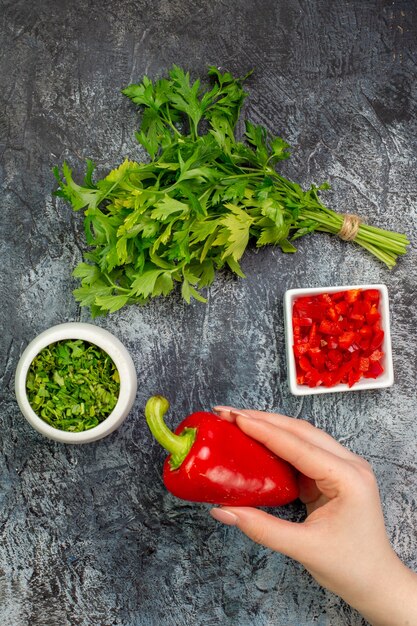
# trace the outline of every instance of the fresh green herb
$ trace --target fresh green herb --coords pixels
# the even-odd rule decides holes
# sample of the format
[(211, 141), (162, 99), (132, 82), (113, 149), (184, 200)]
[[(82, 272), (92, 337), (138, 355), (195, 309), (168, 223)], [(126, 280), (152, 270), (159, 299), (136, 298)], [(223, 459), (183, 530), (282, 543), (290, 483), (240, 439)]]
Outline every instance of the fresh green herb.
[(80, 340), (69, 340), (55, 342), (43, 349), (32, 362), (27, 375), (26, 386), (29, 401), (36, 414), (53, 427), (64, 431), (81, 432), (95, 427), (109, 415), (116, 405), (120, 388), (119, 372), (109, 355), (96, 345)]
[[(190, 75), (174, 65), (167, 78), (153, 82), (145, 76), (140, 84), (129, 86), (122, 92), (144, 111), (136, 138), (150, 155), (151, 163), (140, 163), (127, 160), (97, 183), (92, 180), (94, 165), (88, 160), (84, 185), (77, 185), (67, 164), (53, 170), (60, 185), (55, 194), (69, 200), (74, 210), (85, 209), (85, 235), (90, 249), (73, 272), (82, 285), (74, 291), (75, 298), (84, 306), (90, 306), (93, 316), (115, 311), (129, 303), (143, 304), (153, 297), (170, 294), (177, 282), (181, 284), (182, 295), (188, 303), (191, 298), (206, 301), (199, 290), (212, 284), (218, 269), (227, 266), (237, 275), (244, 277), (239, 261), (251, 239), (260, 247), (268, 244), (279, 245), (284, 252), (296, 252), (292, 240), (316, 230), (336, 234), (341, 234), (344, 216), (325, 207), (319, 197), (320, 190), (329, 189), (327, 183), (304, 190), (297, 184), (281, 176), (276, 170), (277, 163), (289, 157), (289, 146), (282, 138), (270, 135), (264, 127), (247, 121), (244, 141), (238, 140), (235, 133), (242, 105), (247, 94), (242, 87), (243, 80), (210, 66), (211, 86), (203, 88), (199, 80), (190, 83)], [(403, 235), (356, 223), (348, 236), (391, 268), (409, 243)]]

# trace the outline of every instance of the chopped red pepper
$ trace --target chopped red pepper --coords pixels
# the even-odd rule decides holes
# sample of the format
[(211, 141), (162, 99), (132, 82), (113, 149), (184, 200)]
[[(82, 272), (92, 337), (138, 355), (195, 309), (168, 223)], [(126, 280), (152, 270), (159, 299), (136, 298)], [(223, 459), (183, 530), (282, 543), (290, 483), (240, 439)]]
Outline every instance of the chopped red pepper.
[(338, 343), (337, 338), (329, 336), (327, 342), (328, 347), (331, 351), (333, 349), (337, 349), (338, 347)]
[(311, 348), (316, 347), (317, 344), (318, 346), (317, 331), (317, 327), (316, 323), (313, 323), (310, 330), (308, 338), (308, 343)]
[(359, 340), (359, 345), (361, 349), (365, 352), (369, 351), (370, 343), (370, 338), (369, 338), (364, 337)]
[(360, 357), (359, 364), (359, 372), (365, 372), (369, 370), (370, 359), (365, 357)]
[(339, 316), (338, 315), (336, 311), (336, 308), (330, 305), (327, 311), (327, 314), (330, 320), (335, 321), (337, 321)]
[(380, 314), (378, 310), (376, 305), (374, 304), (366, 314), (366, 317), (368, 324), (372, 325), (380, 319)]
[(354, 384), (360, 380), (361, 376), (361, 371), (353, 370), (353, 369), (349, 372), (348, 379), (348, 386), (351, 388)]
[(308, 352), (312, 365), (320, 370), (323, 368), (325, 361), (325, 357), (320, 347), (311, 347)]
[(332, 350), (329, 350), (327, 355), (329, 360), (333, 363), (337, 365), (339, 365), (343, 359), (343, 356), (341, 352), (335, 349), (330, 349)]
[(299, 318), (293, 318), (293, 323), (297, 326), (301, 327), (302, 326), (311, 326), (312, 324), (313, 323), (311, 318), (307, 317), (301, 317)]
[(319, 328), (320, 332), (324, 334), (335, 335), (339, 335), (342, 333), (342, 329), (338, 323), (332, 322), (326, 319), (323, 319), (320, 324)]
[(346, 292), (344, 291), (340, 292), (338, 292), (332, 293), (331, 297), (333, 301), (333, 302), (337, 302), (341, 300), (344, 300), (346, 296)]
[(328, 307), (331, 307), (333, 303), (333, 301), (331, 297), (328, 293), (323, 293), (318, 296), (318, 299), (326, 303), (327, 306), (328, 304)]
[(372, 362), (377, 362), (381, 360), (384, 355), (380, 350), (376, 350), (370, 354), (369, 359)]
[(318, 386), (321, 382), (321, 374), (314, 368), (307, 372), (305, 376), (305, 380), (307, 383), (309, 387), (314, 387)]
[(327, 370), (331, 371), (335, 371), (338, 370), (338, 364), (333, 361), (332, 361), (329, 359), (325, 361), (325, 363)]
[(302, 371), (303, 370), (305, 372), (309, 372), (312, 368), (312, 366), (309, 360), (306, 356), (305, 357), (304, 355), (299, 358), (299, 365)]
[(375, 303), (378, 304), (380, 299), (380, 294), (378, 290), (376, 289), (367, 289), (369, 290), (364, 290), (363, 293), (364, 299)]
[(225, 421), (218, 416), (207, 412), (196, 412), (184, 419), (173, 433), (162, 420), (170, 404), (163, 396), (154, 396), (148, 400), (145, 409), (146, 420), (152, 433), (162, 446), (171, 453), (164, 462), (163, 476), (164, 484), (173, 495), (184, 500), (234, 506), (280, 506), (295, 500), (299, 493), (295, 471), (287, 462), (276, 456), (264, 446), (247, 435), (235, 424)]
[(309, 343), (305, 342), (304, 343), (300, 343), (295, 345), (294, 347), (294, 351), (295, 355), (299, 357), (306, 353), (307, 353), (310, 348)]
[(379, 309), (380, 295), (378, 289), (353, 289), (332, 294), (326, 293), (302, 297), (295, 300), (293, 308), (294, 352), (296, 363), (298, 384), (313, 387), (320, 385), (329, 387), (342, 383), (351, 387), (362, 378), (375, 378), (384, 372), (381, 362), (384, 356), (382, 348), (385, 333), (381, 327), (381, 314)]
[(351, 331), (347, 331), (342, 334), (339, 338), (339, 347), (343, 349), (348, 349), (354, 344), (356, 336), (356, 333)]
[(347, 314), (348, 310), (348, 303), (345, 301), (340, 301), (335, 304), (335, 309), (338, 315), (342, 315), (343, 316)]
[(379, 361), (377, 362), (372, 362), (370, 366), (368, 371), (364, 373), (364, 377), (369, 378), (376, 378), (384, 372), (383, 368), (380, 362)]
[(370, 350), (374, 351), (375, 350), (381, 346), (384, 338), (384, 331), (382, 330), (377, 330), (374, 335), (371, 341), (370, 346)]
[(333, 373), (324, 371), (322, 375), (323, 385), (327, 387), (331, 387), (335, 385), (336, 383), (335, 377), (334, 377)]
[(356, 302), (356, 301), (358, 298), (361, 291), (362, 290), (356, 289), (354, 290), (348, 290), (346, 293), (346, 299), (349, 304)]

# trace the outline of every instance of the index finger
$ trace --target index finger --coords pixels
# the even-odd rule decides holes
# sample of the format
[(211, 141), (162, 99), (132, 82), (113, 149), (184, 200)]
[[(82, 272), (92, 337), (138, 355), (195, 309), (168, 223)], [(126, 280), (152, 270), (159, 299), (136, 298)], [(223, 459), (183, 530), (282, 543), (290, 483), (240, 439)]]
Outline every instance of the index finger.
[(250, 409), (236, 409), (232, 407), (214, 407), (214, 409), (223, 419), (234, 422), (239, 415), (251, 417), (271, 423), (297, 435), (303, 439), (335, 454), (338, 456), (351, 460), (358, 459), (356, 455), (341, 444), (330, 435), (324, 431), (311, 424), (307, 421), (302, 419), (289, 417), (281, 414), (254, 410)]
[(323, 494), (330, 498), (335, 497), (344, 490), (345, 485), (349, 484), (349, 477), (352, 471), (352, 466), (350, 462), (331, 452), (310, 442), (291, 432), (265, 421), (252, 418), (246, 415), (238, 415), (236, 421), (241, 430), (264, 445), (275, 454), (292, 465), (302, 473), (316, 481), (318, 487)]

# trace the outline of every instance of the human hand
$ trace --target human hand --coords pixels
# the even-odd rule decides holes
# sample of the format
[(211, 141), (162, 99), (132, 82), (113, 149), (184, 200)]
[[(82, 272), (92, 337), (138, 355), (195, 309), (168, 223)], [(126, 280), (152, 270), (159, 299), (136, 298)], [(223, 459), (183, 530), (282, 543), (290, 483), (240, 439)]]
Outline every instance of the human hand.
[[(295, 523), (280, 519), (260, 510), (248, 507), (224, 507), (212, 509), (211, 513), (214, 518), (229, 525), (235, 525), (254, 541), (300, 561), (319, 583), (343, 598), (375, 624), (394, 626), (402, 624), (417, 624), (417, 602), (410, 600), (417, 591), (417, 577), (401, 563), (390, 545), (385, 528), (377, 483), (371, 467), (364, 459), (349, 451), (330, 436), (303, 420), (257, 411), (234, 409), (230, 407), (215, 407), (215, 411), (224, 419), (235, 422), (247, 434), (260, 442), (299, 470), (300, 499), (306, 505), (307, 517), (303, 523)], [(405, 609), (410, 594), (409, 611)]]

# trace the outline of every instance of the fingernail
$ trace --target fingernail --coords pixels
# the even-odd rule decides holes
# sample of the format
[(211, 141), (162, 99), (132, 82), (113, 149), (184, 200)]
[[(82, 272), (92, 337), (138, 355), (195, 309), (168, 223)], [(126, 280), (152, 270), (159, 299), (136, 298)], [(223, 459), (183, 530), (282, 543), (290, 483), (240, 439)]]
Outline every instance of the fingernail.
[(250, 416), (247, 411), (234, 408), (235, 407), (225, 406), (216, 406), (212, 408), (216, 412), (221, 413), (224, 415), (226, 414), (234, 416), (250, 417)]
[(213, 407), (213, 411), (223, 419), (223, 420), (228, 421), (234, 423), (237, 415), (232, 407), (220, 406), (215, 406), (217, 407)]
[(244, 410), (233, 410), (232, 413), (235, 416), (233, 417), (237, 417), (239, 416), (248, 419), (253, 419), (253, 415), (249, 412)]
[(233, 407), (227, 406), (214, 406), (212, 410), (218, 413), (229, 413), (234, 410)]
[(214, 508), (210, 510), (210, 515), (216, 520), (222, 523), (227, 525), (232, 526), (236, 525), (238, 521), (238, 517), (233, 513), (222, 508)]

